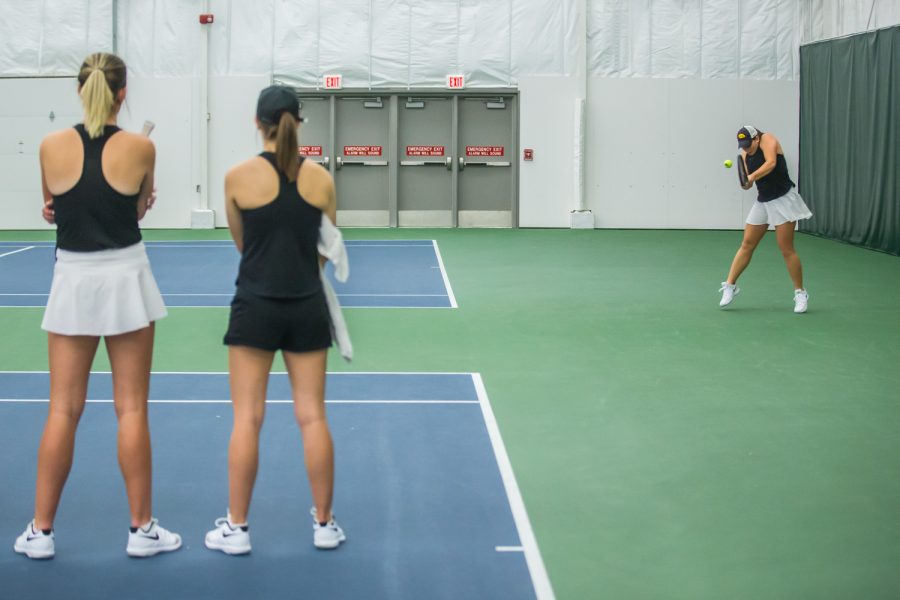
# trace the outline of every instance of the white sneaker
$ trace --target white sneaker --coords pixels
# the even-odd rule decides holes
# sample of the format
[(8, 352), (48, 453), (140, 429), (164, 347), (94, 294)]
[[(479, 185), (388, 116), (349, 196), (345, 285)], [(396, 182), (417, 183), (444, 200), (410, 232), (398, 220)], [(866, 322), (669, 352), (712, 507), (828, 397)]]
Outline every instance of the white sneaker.
[(728, 305), (733, 301), (734, 297), (740, 293), (740, 288), (734, 284), (730, 284), (726, 282), (722, 282), (722, 287), (718, 290), (723, 293), (719, 306), (724, 307)]
[(45, 533), (41, 530), (35, 529), (33, 519), (28, 525), (25, 530), (16, 540), (14, 546), (15, 552), (26, 555), (29, 559), (49, 559), (54, 557), (55, 553), (55, 543), (52, 529), (49, 534)]
[(340, 544), (346, 540), (345, 534), (332, 515), (332, 519), (324, 525), (320, 525), (317, 515), (316, 509), (312, 508), (310, 512), (313, 518), (314, 546), (319, 549), (332, 549), (337, 548)]
[(219, 518), (215, 520), (215, 524), (216, 528), (207, 533), (205, 539), (205, 544), (207, 548), (214, 550), (219, 550), (230, 555), (238, 555), (250, 553), (251, 549), (250, 538), (247, 525), (237, 525), (231, 524), (230, 515), (224, 518)]
[(182, 540), (180, 536), (159, 526), (157, 519), (153, 518), (148, 524), (130, 531), (126, 551), (129, 556), (136, 557), (148, 557), (163, 552), (168, 552), (176, 550), (181, 547)]
[(808, 306), (808, 301), (809, 295), (805, 289), (797, 289), (794, 293), (794, 313), (806, 313)]

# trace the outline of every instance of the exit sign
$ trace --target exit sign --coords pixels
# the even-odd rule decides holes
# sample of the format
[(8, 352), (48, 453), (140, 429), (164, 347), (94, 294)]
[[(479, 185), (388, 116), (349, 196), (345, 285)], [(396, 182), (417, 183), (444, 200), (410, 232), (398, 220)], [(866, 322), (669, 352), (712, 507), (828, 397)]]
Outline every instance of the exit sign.
[(338, 74), (333, 74), (329, 75), (324, 75), (323, 78), (324, 88), (337, 90), (342, 88), (342, 75)]
[(447, 87), (450, 89), (464, 89), (465, 85), (464, 75), (447, 75)]

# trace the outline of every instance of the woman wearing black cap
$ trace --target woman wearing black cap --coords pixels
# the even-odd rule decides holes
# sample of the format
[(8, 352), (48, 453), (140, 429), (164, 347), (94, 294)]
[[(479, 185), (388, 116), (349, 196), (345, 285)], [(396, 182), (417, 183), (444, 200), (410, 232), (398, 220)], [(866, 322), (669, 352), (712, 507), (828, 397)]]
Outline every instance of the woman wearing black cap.
[(264, 416), (267, 382), (275, 352), (281, 350), (291, 383), (296, 417), (302, 433), (305, 461), (313, 498), (313, 540), (316, 548), (335, 549), (346, 537), (332, 516), (334, 466), (332, 441), (326, 418), (324, 397), (327, 350), (332, 342), (328, 311), (320, 277), (320, 266), (324, 260), (318, 255), (317, 244), (323, 212), (334, 222), (336, 207), (333, 179), (324, 168), (297, 155), (297, 130), (300, 120), (297, 96), (286, 87), (272, 86), (262, 90), (258, 101), (256, 122), (263, 139), (264, 152), (236, 166), (227, 173), (225, 182), (226, 208), (230, 231), (241, 256), (237, 285), (224, 342), (229, 346), (229, 367), (234, 419), (229, 449), (229, 511), (206, 536), (206, 547), (230, 554), (245, 554), (251, 550), (247, 520), (251, 496), (257, 472), (259, 435)]
[(749, 263), (753, 253), (771, 224), (775, 227), (777, 243), (781, 251), (794, 286), (794, 313), (805, 313), (808, 306), (808, 294), (803, 285), (802, 265), (794, 247), (794, 234), (797, 220), (809, 218), (812, 214), (798, 193), (792, 189), (796, 186), (790, 178), (781, 144), (773, 134), (759, 131), (748, 124), (737, 132), (738, 143), (749, 179), (743, 189), (749, 189), (756, 183), (758, 196), (747, 217), (743, 241), (733, 260), (727, 279), (722, 283), (720, 307), (728, 306), (740, 291), (735, 282)]

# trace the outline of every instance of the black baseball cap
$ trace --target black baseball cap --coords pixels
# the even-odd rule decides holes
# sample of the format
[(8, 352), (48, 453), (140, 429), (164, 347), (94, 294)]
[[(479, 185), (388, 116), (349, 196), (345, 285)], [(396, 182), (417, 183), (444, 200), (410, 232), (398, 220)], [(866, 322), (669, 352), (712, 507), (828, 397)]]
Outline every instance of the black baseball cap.
[(752, 143), (752, 139), (758, 136), (758, 132), (752, 125), (745, 125), (738, 130), (737, 134), (738, 146), (741, 148), (745, 149), (750, 147)]
[(259, 121), (269, 125), (274, 125), (279, 123), (282, 114), (287, 112), (300, 122), (306, 121), (299, 116), (300, 105), (299, 100), (292, 89), (285, 86), (273, 85), (261, 90), (257, 105), (257, 117)]

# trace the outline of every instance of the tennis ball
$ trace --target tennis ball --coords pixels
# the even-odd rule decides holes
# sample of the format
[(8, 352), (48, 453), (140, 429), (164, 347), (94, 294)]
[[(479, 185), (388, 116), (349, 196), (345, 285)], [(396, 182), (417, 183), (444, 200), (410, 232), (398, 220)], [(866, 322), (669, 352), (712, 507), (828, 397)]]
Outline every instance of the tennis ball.
[(733, 164), (733, 163), (730, 159), (724, 161), (724, 166), (727, 168), (731, 168)]

